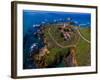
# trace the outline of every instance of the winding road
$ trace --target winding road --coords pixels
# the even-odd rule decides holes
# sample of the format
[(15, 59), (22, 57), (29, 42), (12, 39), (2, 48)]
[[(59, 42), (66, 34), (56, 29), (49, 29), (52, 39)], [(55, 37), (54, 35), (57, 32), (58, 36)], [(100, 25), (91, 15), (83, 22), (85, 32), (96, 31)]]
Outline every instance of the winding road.
[[(75, 47), (77, 46), (75, 45), (77, 45), (79, 40), (78, 40), (76, 44), (68, 45), (67, 46), (63, 46), (56, 41), (53, 37), (50, 32), (50, 28), (49, 27), (48, 33), (51, 38), (55, 43), (58, 47), (62, 48)], [(80, 31), (80, 27), (81, 26), (77, 27), (77, 32), (81, 38), (85, 41), (90, 44), (90, 41), (85, 38), (81, 33)]]

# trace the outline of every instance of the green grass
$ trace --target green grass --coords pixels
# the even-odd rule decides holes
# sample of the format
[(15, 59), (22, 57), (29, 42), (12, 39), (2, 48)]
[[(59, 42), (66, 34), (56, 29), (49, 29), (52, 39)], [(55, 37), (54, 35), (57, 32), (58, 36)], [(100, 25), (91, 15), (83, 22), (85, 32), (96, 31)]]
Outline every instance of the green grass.
[(81, 28), (80, 31), (81, 29), (81, 34), (88, 40), (90, 41), (91, 40), (90, 37), (91, 39), (91, 35), (90, 32), (91, 34), (90, 28)]
[[(91, 60), (90, 55), (91, 57), (90, 52), (90, 44), (86, 42), (82, 39), (80, 37), (79, 45), (78, 43), (76, 50), (77, 48), (77, 56), (76, 54), (78, 65), (81, 66), (87, 66), (91, 64), (91, 62), (90, 58)], [(90, 40), (90, 29), (86, 28), (87, 29), (84, 28), (82, 29), (81, 30), (82, 35), (83, 34), (86, 39)]]
[[(76, 48), (77, 52), (76, 53), (76, 57), (78, 64), (78, 66), (87, 66), (91, 64), (90, 58), (91, 60), (90, 55), (90, 44), (86, 42), (82, 39), (80, 37), (80, 39)], [(49, 45), (48, 44), (49, 48), (50, 54), (46, 55), (46, 57), (45, 62), (49, 64), (53, 64), (52, 63), (55, 59), (56, 58), (60, 59), (59, 58), (59, 56), (63, 56), (63, 55), (67, 54), (68, 48), (62, 48), (58, 47), (55, 43), (51, 38), (48, 33), (48, 29), (50, 26), (50, 24), (48, 28), (47, 26), (45, 30), (45, 35)], [(56, 41), (62, 45), (67, 46), (65, 45), (75, 44), (77, 41), (79, 37), (77, 35), (79, 34), (75, 33), (74, 36), (77, 36), (71, 39), (72, 40), (65, 42), (67, 41), (62, 40), (64, 39), (62, 38), (57, 34), (59, 34), (59, 30), (58, 32), (56, 25), (51, 25), (53, 26), (50, 31), (51, 35), (53, 36)], [(80, 29), (82, 34), (86, 39), (90, 40), (90, 29), (88, 28), (82, 28)], [(58, 65), (58, 67), (62, 67), (64, 65), (62, 63)]]
[(63, 56), (68, 53), (66, 52), (69, 51), (65, 48), (61, 49), (62, 48), (53, 48), (51, 49), (50, 50), (50, 54), (46, 55), (46, 57), (45, 62), (50, 65), (51, 64), (54, 62), (52, 61), (59, 60), (60, 56)]

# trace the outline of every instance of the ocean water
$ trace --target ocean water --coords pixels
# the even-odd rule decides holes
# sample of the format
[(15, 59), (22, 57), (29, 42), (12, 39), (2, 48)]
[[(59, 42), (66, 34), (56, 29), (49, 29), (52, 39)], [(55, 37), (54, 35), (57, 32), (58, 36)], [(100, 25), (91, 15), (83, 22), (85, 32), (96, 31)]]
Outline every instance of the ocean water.
[(31, 51), (37, 51), (35, 50), (39, 49), (45, 45), (42, 43), (42, 39), (38, 39), (40, 38), (35, 35), (35, 34), (40, 28), (41, 27), (43, 26), (41, 25), (50, 24), (56, 23), (63, 22), (61, 23), (65, 22), (69, 22), (70, 21), (76, 23), (73, 25), (76, 25), (82, 27), (91, 27), (91, 14), (87, 13), (82, 13), (66, 12), (59, 12), (53, 11), (55, 12), (51, 11), (39, 11), (27, 10), (23, 10), (23, 55), (24, 53), (23, 59), (24, 63), (23, 61), (24, 65), (23, 63), (23, 69), (29, 69), (36, 68), (36, 67), (31, 59), (30, 60)]

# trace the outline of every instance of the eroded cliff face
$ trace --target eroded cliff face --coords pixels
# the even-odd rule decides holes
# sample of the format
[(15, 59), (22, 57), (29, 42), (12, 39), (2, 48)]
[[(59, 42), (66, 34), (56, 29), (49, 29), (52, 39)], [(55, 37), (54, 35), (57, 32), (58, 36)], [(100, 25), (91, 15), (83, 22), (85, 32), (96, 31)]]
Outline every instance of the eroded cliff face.
[[(64, 66), (69, 67), (77, 66), (78, 64), (77, 65), (76, 54), (76, 48), (74, 47), (72, 47), (68, 49), (68, 53), (67, 51), (64, 55), (56, 55), (51, 57), (54, 57), (50, 59), (52, 60), (47, 61), (47, 59), (50, 53), (46, 53), (46, 51), (45, 53), (41, 53), (41, 52), (32, 56), (33, 59), (35, 63), (37, 68), (42, 68), (51, 67), (55, 67), (62, 62), (64, 63)], [(44, 48), (43, 51), (45, 51), (45, 50)], [(61, 54), (62, 54), (62, 53), (61, 52)]]
[(68, 54), (66, 55), (64, 55), (64, 62), (67, 67), (77, 66), (78, 64), (77, 65), (76, 54), (76, 48), (74, 47), (70, 47), (68, 51)]
[(35, 63), (37, 68), (44, 68), (48, 66), (46, 62), (45, 63), (46, 59), (46, 55), (47, 57), (49, 53), (50, 53), (46, 46), (44, 47), (39, 50), (39, 53), (37, 53), (33, 55), (32, 54), (32, 58)]

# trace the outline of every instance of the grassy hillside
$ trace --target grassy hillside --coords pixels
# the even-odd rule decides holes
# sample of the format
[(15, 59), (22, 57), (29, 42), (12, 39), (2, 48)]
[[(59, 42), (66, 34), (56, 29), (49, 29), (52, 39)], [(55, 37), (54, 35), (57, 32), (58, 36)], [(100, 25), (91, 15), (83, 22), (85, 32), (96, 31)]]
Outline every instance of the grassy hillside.
[[(42, 61), (47, 65), (50, 67), (65, 67), (64, 60), (64, 56), (68, 55), (68, 51), (69, 47), (66, 46), (72, 45), (76, 45), (76, 43), (78, 43), (76, 47), (76, 57), (78, 65), (79, 66), (86, 66), (91, 64), (90, 57), (90, 44), (85, 41), (81, 38), (79, 36), (76, 30), (71, 36), (71, 39), (70, 39), (66, 41), (62, 38), (64, 37), (61, 37), (57, 27), (58, 27), (58, 26), (54, 24), (52, 25), (46, 25), (45, 29), (44, 30), (44, 35), (46, 40), (48, 44), (48, 49), (50, 53), (44, 56), (41, 61)], [(81, 28), (80, 30), (82, 35), (87, 39), (90, 40), (90, 29), (88, 28)], [(60, 45), (64, 47), (63, 48), (59, 46)], [(52, 38), (53, 36), (53, 40)], [(57, 45), (58, 43), (59, 45)]]
[[(85, 66), (90, 65), (91, 61), (90, 60), (90, 44), (89, 44), (82, 39), (80, 37), (80, 39), (76, 48), (77, 51), (76, 56), (77, 61), (79, 66)], [(47, 57), (46, 62), (48, 63), (49, 61), (49, 64), (51, 60), (51, 62), (58, 56), (62, 56), (66, 54), (67, 54), (67, 49), (69, 48), (65, 48), (63, 49), (58, 47), (55, 43), (51, 38), (47, 31), (48, 31), (49, 26), (46, 30), (47, 30), (45, 34), (46, 37), (49, 44), (49, 49), (50, 47), (49, 51), (50, 49), (50, 53)], [(56, 28), (54, 24), (50, 29), (51, 29), (50, 32), (51, 34), (57, 42), (64, 46), (74, 44), (76, 43), (79, 37), (78, 36), (74, 36), (77, 38), (70, 39), (72, 40), (65, 42), (67, 41), (65, 41), (57, 34), (59, 34), (59, 30), (58, 32), (57, 27)], [(80, 30), (82, 35), (87, 39), (90, 40), (90, 29), (88, 28), (81, 28)], [(62, 62), (61, 65), (59, 64), (61, 66), (63, 66)], [(77, 33), (74, 35), (79, 35)]]
[[(90, 52), (91, 48), (90, 50), (90, 44), (85, 41), (84, 40), (80, 38), (80, 40), (77, 46), (77, 54), (76, 58), (77, 56), (77, 61), (79, 66), (86, 66), (91, 64), (91, 59), (90, 61), (91, 57), (89, 56), (91, 56)], [(90, 40), (90, 29), (88, 28), (84, 28), (80, 29), (81, 31), (81, 32), (86, 39)]]

